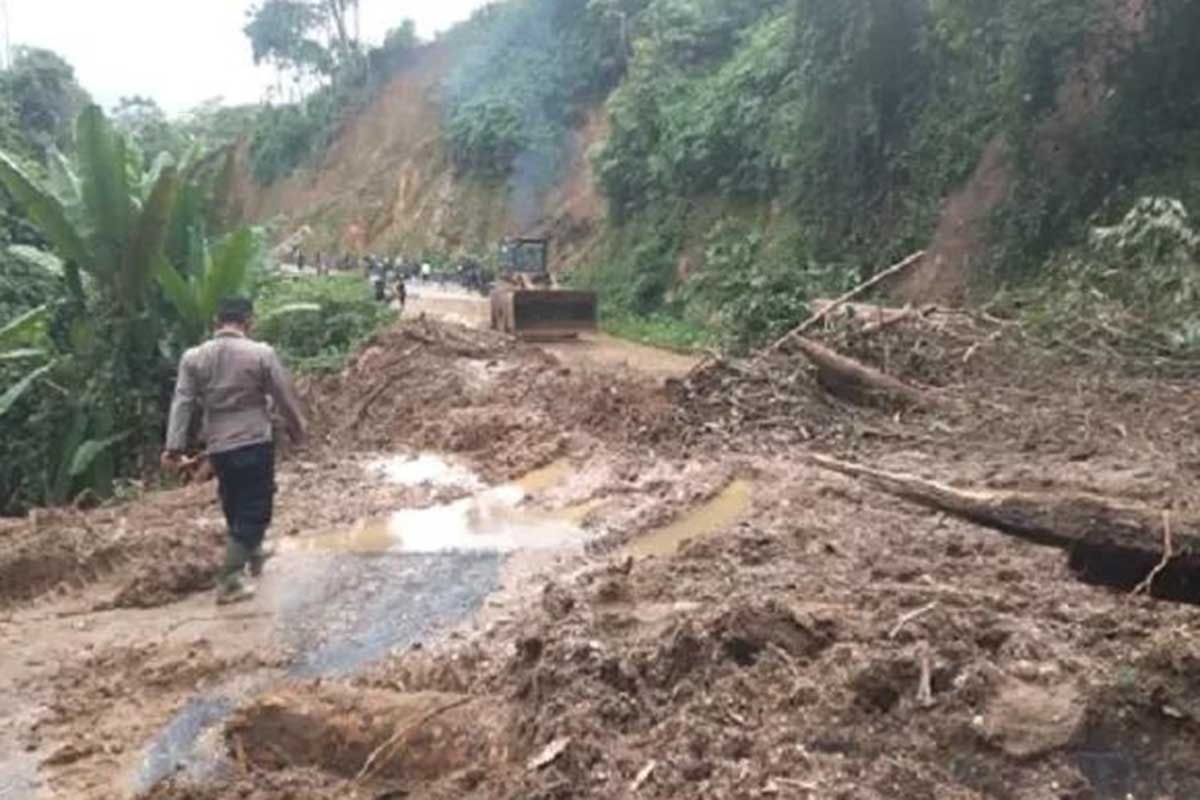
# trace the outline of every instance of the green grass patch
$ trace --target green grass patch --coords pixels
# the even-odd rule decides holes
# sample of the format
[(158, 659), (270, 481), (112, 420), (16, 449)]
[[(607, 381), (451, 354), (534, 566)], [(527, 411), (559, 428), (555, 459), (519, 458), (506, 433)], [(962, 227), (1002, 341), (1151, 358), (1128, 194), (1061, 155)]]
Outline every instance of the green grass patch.
[(662, 314), (652, 314), (643, 317), (628, 315), (606, 316), (601, 319), (601, 329), (610, 335), (648, 345), (675, 350), (690, 351), (712, 348), (719, 344), (715, 334), (697, 323)]

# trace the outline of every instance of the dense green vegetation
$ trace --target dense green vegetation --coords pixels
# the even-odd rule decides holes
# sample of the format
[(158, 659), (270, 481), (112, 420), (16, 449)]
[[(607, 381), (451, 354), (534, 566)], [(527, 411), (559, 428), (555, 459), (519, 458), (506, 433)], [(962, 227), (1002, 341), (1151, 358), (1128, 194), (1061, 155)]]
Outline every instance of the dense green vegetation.
[(246, 227), (224, 232), (212, 212), (214, 191), (222, 176), (224, 159), (191, 155), (177, 161), (166, 153), (151, 162), (94, 106), (79, 116), (74, 159), (50, 150), (43, 177), (12, 155), (0, 152), (0, 182), (29, 217), (24, 224), (42, 235), (39, 246), (15, 245), (0, 251), (0, 503), (0, 513), (14, 513), (39, 504), (104, 499), (115, 492), (121, 480), (141, 478), (153, 471), (178, 358), (186, 347), (199, 343), (210, 331), (219, 299), (235, 294), (258, 295), (262, 337), (277, 344), (288, 361), (301, 370), (337, 369), (350, 351), (392, 316), (370, 297), (362, 280), (342, 277), (296, 283), (264, 271), (263, 233)]
[[(442, 94), (448, 153), (460, 175), (507, 186), (512, 214), (521, 226), (537, 221), (542, 194), (562, 176), (569, 133), (585, 111), (604, 104), (611, 133), (591, 155), (610, 209), (603, 244), (572, 278), (601, 292), (609, 327), (679, 342), (700, 329), (738, 348), (769, 338), (805, 313), (810, 297), (839, 289), (931, 242), (945, 198), (968, 181), (989, 143), (1001, 143), (1007, 192), (989, 219), (987, 248), (970, 254), (975, 291), (1044, 278), (1057, 252), (1082, 246), (1093, 223), (1119, 219), (1142, 194), (1176, 197), (1195, 208), (1200, 97), (1200, 61), (1188, 55), (1200, 29), (1200, 7), (1185, 0), (1162, 0), (1152, 5), (1142, 34), (1118, 34), (1120, 20), (1088, 0), (848, 0), (510, 0), (485, 7), (442, 38), (453, 60)], [(265, 108), (257, 124), (252, 152), (256, 176), (269, 183), (323, 150), (348, 114), (356, 113), (381, 79), (405, 64), (413, 46), (411, 27), (372, 55), (337, 33), (331, 4), (311, 0), (268, 0), (247, 30), (257, 53), (310, 91), (302, 101)], [(386, 54), (387, 69), (371, 69)]]
[(154, 461), (178, 353), (205, 335), (216, 296), (244, 290), (262, 252), (255, 232), (240, 230), (219, 241), (210, 255), (207, 202), (215, 176), (211, 160), (156, 157), (150, 164), (97, 107), (89, 106), (78, 116), (71, 159), (47, 143), (45, 168), (35, 169), (16, 153), (0, 152), (0, 183), (41, 238), (40, 247), (9, 247), (0, 288), (0, 305), (6, 313), (0, 338), (0, 430), (0, 512), (14, 512), (39, 503), (64, 503), (80, 497), (105, 498), (113, 494), (118, 479), (142, 476)]
[(273, 344), (291, 368), (299, 372), (322, 372), (335, 371), (343, 367), (347, 357), (380, 328), (395, 318), (395, 312), (374, 299), (370, 286), (357, 275), (335, 275), (317, 278), (297, 278), (273, 275), (265, 278), (259, 289), (255, 336)]
[(707, 323), (736, 345), (758, 342), (803, 315), (807, 298), (836, 289), (929, 243), (945, 197), (968, 180), (989, 141), (1004, 141), (1011, 184), (1007, 199), (994, 213), (989, 251), (976, 254), (973, 277), (989, 286), (1038, 276), (1054, 251), (1084, 241), (1092, 214), (1121, 215), (1135, 201), (1134, 186), (1181, 175), (1180, 166), (1192, 167), (1189, 180), (1175, 180), (1171, 194), (1194, 193), (1197, 133), (1200, 128), (1200, 62), (1186, 50), (1200, 32), (1200, 8), (1182, 0), (1155, 3), (1143, 37), (1113, 36), (1117, 24), (1087, 0), (849, 0), (612, 0), (560, 4), (513, 0), (482, 12), (449, 38), (465, 48), (447, 87), (447, 134), (458, 168), (485, 177), (507, 176), (519, 206), (532, 176), (535, 192), (552, 180), (566, 131), (583, 105), (605, 94), (612, 133), (593, 156), (611, 210), (606, 246), (578, 278), (600, 290), (613, 318), (655, 315)]
[(486, 7), (447, 36), (446, 43), (457, 56), (444, 90), (445, 126), (451, 154), (458, 169), (495, 179), (512, 176), (533, 192), (545, 190), (560, 175), (563, 140), (584, 104), (602, 98), (618, 79), (624, 63), (619, 18), (608, 4), (577, 0), (520, 0)]

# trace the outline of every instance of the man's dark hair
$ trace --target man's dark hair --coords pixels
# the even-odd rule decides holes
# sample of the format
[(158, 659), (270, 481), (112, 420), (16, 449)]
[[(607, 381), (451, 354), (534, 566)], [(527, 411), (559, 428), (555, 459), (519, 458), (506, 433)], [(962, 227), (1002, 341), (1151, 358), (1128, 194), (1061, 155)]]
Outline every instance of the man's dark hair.
[(229, 297), (222, 300), (219, 304), (217, 314), (217, 324), (233, 324), (244, 325), (248, 323), (253, 314), (253, 304), (248, 298), (240, 297)]

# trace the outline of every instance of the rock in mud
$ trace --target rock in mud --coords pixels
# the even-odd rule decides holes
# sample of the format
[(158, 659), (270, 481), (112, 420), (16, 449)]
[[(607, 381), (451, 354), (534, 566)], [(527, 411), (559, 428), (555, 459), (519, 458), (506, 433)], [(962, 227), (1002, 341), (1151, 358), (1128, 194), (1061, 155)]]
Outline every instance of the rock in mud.
[(1067, 746), (1079, 732), (1084, 721), (1086, 706), (1077, 690), (1067, 683), (1046, 687), (1011, 679), (1002, 685), (987, 707), (981, 727), (981, 733), (987, 741), (1014, 758), (1025, 759), (1047, 754)]

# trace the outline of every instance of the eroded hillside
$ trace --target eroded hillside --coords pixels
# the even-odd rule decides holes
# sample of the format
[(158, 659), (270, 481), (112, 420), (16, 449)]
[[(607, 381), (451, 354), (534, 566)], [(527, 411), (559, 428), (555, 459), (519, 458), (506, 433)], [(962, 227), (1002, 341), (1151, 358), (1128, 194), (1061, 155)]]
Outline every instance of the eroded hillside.
[(604, 208), (587, 156), (590, 147), (605, 136), (605, 116), (599, 107), (586, 115), (569, 137), (567, 166), (558, 185), (539, 199), (535, 212), (517, 213), (511, 200), (514, 188), (510, 179), (487, 180), (458, 173), (451, 160), (442, 128), (441, 89), (451, 67), (452, 51), (445, 45), (423, 47), (410, 67), (392, 79), (367, 107), (347, 121), (321, 160), (267, 187), (254, 181), (247, 164), (248, 146), (241, 147), (235, 201), (239, 216), (249, 220), (274, 223), (279, 234), (284, 237), (307, 225), (313, 231), (309, 248), (348, 251), (455, 254), (488, 252), (503, 236), (542, 233), (554, 235), (556, 262), (565, 263), (591, 246), (603, 220)]

